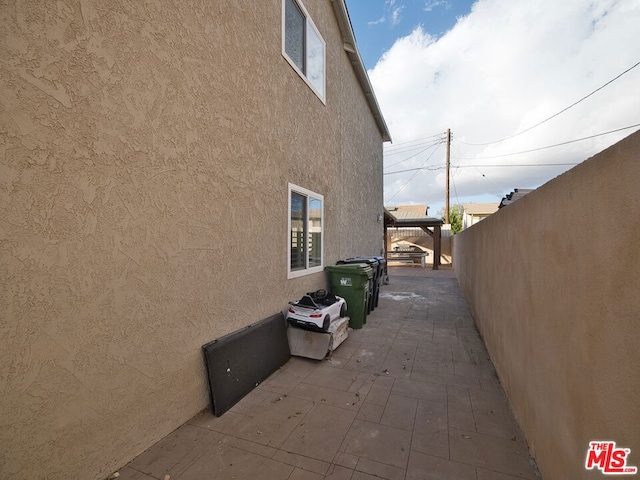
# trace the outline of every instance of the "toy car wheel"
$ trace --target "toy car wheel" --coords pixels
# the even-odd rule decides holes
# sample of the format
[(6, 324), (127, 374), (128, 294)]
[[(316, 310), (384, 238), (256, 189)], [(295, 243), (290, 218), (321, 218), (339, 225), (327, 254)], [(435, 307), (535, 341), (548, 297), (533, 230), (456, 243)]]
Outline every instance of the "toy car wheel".
[(330, 323), (330, 315), (326, 315), (324, 318), (323, 325), (323, 331), (327, 331), (329, 327)]
[(341, 318), (346, 316), (346, 311), (347, 309), (346, 304), (343, 303), (341, 306), (340, 311), (340, 316)]

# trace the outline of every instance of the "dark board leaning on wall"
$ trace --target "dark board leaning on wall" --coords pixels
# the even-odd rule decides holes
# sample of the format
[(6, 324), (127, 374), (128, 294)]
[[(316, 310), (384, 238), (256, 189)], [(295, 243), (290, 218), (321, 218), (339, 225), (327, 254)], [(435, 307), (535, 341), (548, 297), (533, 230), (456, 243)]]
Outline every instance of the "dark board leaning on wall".
[(213, 415), (220, 416), (234, 405), (260, 383), (281, 366), (290, 358), (290, 353), (286, 330), (287, 326), (283, 314), (279, 313), (248, 326), (204, 345), (203, 350), (208, 374)]

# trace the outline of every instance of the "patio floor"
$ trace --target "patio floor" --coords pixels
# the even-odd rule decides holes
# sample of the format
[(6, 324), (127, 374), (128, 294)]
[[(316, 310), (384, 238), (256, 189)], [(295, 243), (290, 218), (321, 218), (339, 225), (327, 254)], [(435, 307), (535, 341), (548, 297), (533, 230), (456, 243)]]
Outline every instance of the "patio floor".
[(528, 455), (527, 443), (513, 417), (495, 372), (452, 271), (405, 267), (390, 267), (390, 285), (383, 286), (379, 306), (369, 316), (363, 329), (351, 331), (347, 340), (328, 359), (317, 361), (294, 357), (219, 419), (207, 412), (199, 414), (121, 469), (120, 480), (163, 480), (167, 474), (171, 480), (232, 479), (334, 480), (403, 479), (509, 480), (518, 478), (539, 479)]

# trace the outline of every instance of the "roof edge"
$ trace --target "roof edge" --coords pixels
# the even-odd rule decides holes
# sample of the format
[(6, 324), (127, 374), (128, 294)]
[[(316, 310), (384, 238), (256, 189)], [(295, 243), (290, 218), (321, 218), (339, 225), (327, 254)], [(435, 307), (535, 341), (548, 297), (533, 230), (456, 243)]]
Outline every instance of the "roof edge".
[(392, 142), (391, 137), (378, 103), (364, 64), (359, 53), (345, 2), (345, 0), (331, 0), (343, 38), (344, 43), (343, 47), (350, 60), (376, 122), (384, 142)]

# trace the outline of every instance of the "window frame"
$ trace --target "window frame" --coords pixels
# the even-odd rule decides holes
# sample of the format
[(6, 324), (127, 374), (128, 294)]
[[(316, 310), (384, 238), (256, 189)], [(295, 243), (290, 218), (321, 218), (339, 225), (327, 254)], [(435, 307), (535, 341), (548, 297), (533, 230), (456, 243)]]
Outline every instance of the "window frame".
[[(324, 215), (324, 196), (294, 184), (288, 182), (288, 201), (287, 242), (287, 279), (295, 278), (324, 271), (324, 240), (325, 236)], [(303, 221), (307, 228), (304, 248), (305, 256), (305, 268), (297, 270), (291, 270), (292, 238), (291, 232), (292, 224), (292, 192), (305, 197), (306, 201), (306, 207), (305, 218)], [(310, 267), (310, 239), (311, 233), (309, 229), (310, 217), (310, 199), (315, 199), (321, 201), (320, 216), (320, 265)]]
[[(326, 79), (327, 75), (326, 66), (326, 43), (305, 7), (300, 0), (282, 0), (282, 30), (281, 34), (282, 40), (282, 55), (320, 100), (326, 105)], [(308, 72), (303, 72), (289, 56), (286, 51), (286, 7), (287, 1), (293, 2), (299, 9), (305, 19), (304, 32), (303, 59), (304, 69), (308, 70), (309, 66), (308, 47), (309, 41), (308, 37), (309, 31), (313, 32), (322, 45), (322, 92), (317, 89), (308, 76)]]

